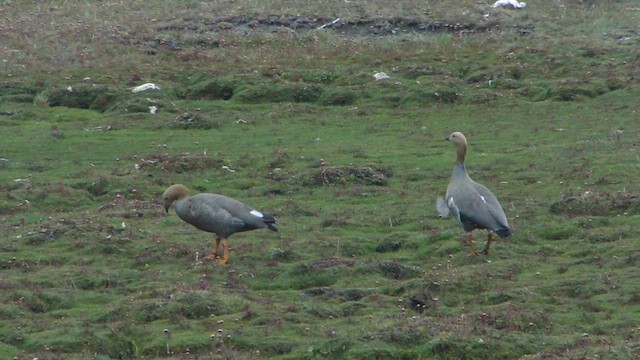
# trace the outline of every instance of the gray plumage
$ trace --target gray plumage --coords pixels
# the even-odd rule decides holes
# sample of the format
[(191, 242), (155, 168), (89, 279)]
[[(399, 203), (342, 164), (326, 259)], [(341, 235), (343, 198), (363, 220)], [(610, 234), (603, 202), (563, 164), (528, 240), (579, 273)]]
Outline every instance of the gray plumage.
[(445, 200), (438, 199), (436, 206), (440, 215), (445, 217), (450, 213), (460, 223), (467, 234), (472, 253), (476, 255), (471, 236), (471, 232), (475, 229), (485, 229), (489, 232), (487, 244), (482, 252), (488, 254), (489, 247), (494, 233), (501, 237), (511, 236), (512, 232), (503, 209), (495, 196), (487, 187), (474, 181), (469, 177), (464, 164), (467, 148), (466, 136), (459, 132), (454, 132), (446, 139), (452, 142), (457, 150), (457, 158), (447, 190)]
[(239, 201), (219, 194), (203, 193), (190, 196), (188, 188), (181, 184), (174, 184), (167, 189), (163, 195), (165, 211), (167, 212), (173, 203), (177, 215), (183, 220), (201, 230), (217, 234), (216, 243), (214, 254), (207, 258), (215, 258), (218, 254), (219, 243), (223, 240), (224, 252), (224, 258), (218, 262), (227, 263), (229, 254), (226, 239), (234, 233), (264, 228), (274, 231), (279, 231), (275, 226), (275, 219), (272, 215), (264, 214)]

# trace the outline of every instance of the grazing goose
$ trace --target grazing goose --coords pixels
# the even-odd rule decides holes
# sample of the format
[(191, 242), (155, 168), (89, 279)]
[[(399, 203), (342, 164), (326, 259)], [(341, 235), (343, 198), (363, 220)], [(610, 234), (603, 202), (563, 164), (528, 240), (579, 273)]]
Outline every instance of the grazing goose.
[[(267, 228), (273, 231), (279, 231), (274, 225), (275, 219), (272, 215), (264, 214), (243, 203), (231, 198), (221, 195), (209, 193), (203, 193), (189, 196), (189, 189), (181, 184), (173, 184), (163, 194), (164, 207), (167, 214), (171, 205), (175, 203), (175, 211), (181, 219), (201, 230), (217, 234), (214, 252), (205, 259), (213, 259), (222, 264), (226, 264), (229, 260), (229, 249), (226, 239), (234, 233), (263, 228)], [(218, 259), (219, 244), (222, 240), (224, 253), (222, 258)]]
[(485, 247), (481, 252), (487, 255), (495, 233), (500, 237), (509, 237), (512, 233), (505, 214), (499, 202), (490, 190), (484, 186), (474, 181), (469, 177), (464, 164), (467, 148), (467, 140), (461, 132), (455, 132), (445, 139), (452, 142), (457, 150), (457, 158), (446, 193), (446, 200), (439, 199), (436, 205), (441, 216), (445, 217), (451, 212), (466, 232), (466, 239), (471, 249), (471, 255), (477, 255), (471, 232), (475, 229), (486, 229), (488, 233), (488, 239)]

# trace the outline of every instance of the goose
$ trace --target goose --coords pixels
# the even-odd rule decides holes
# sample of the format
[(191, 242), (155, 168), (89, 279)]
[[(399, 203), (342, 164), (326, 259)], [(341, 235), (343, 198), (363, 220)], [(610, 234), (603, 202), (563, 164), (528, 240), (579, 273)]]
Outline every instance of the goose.
[(445, 140), (451, 141), (457, 149), (457, 158), (446, 193), (445, 200), (438, 199), (436, 205), (438, 211), (442, 217), (446, 217), (451, 213), (466, 232), (466, 241), (470, 247), (471, 252), (470, 256), (478, 255), (473, 242), (472, 231), (476, 229), (486, 229), (488, 233), (487, 243), (481, 253), (487, 255), (495, 234), (502, 238), (512, 235), (506, 216), (500, 204), (495, 196), (487, 187), (472, 180), (465, 169), (465, 158), (467, 150), (467, 139), (461, 132), (452, 132)]
[[(184, 184), (173, 184), (162, 194), (166, 214), (173, 203), (177, 215), (184, 221), (203, 231), (210, 232), (216, 234), (214, 253), (204, 259), (214, 259), (221, 264), (227, 264), (229, 260), (229, 248), (227, 242), (227, 238), (234, 233), (264, 228), (277, 232), (278, 228), (274, 225), (276, 220), (272, 215), (265, 214), (237, 200), (222, 195), (210, 193), (201, 193), (189, 197), (189, 190)], [(222, 258), (217, 257), (220, 243), (222, 241), (224, 253)]]

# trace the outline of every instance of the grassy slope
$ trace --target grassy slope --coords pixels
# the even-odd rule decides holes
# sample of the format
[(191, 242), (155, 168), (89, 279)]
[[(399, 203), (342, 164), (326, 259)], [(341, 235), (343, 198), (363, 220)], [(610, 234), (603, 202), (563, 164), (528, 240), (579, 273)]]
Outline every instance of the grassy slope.
[[(281, 357), (298, 358), (632, 358), (639, 355), (638, 195), (638, 101), (637, 10), (630, 1), (604, 8), (577, 1), (551, 5), (531, 4), (526, 12), (492, 11), (505, 30), (463, 37), (450, 34), (418, 35), (363, 40), (325, 34), (261, 34), (245, 37), (229, 33), (201, 34), (153, 31), (158, 26), (199, 18), (199, 12), (263, 14), (272, 12), (244, 2), (219, 2), (177, 12), (160, 1), (153, 13), (135, 1), (126, 13), (119, 4), (75, 8), (76, 19), (60, 17), (74, 5), (63, 3), (46, 8), (33, 4), (7, 6), (2, 26), (16, 30), (5, 36), (15, 51), (5, 50), (5, 84), (20, 85), (36, 96), (27, 104), (2, 97), (0, 127), (3, 142), (0, 167), (2, 231), (0, 254), (0, 354), (22, 358), (105, 358), (206, 357), (213, 353), (229, 358)], [(452, 130), (464, 131), (470, 141), (469, 172), (497, 193), (515, 229), (514, 237), (497, 243), (489, 257), (468, 258), (455, 221), (438, 219), (432, 204), (445, 190), (454, 155), (451, 145), (440, 140)], [(253, 232), (232, 237), (232, 263), (225, 268), (200, 259), (211, 251), (213, 236), (193, 230), (173, 214), (163, 215), (159, 195), (173, 182), (183, 182), (196, 191), (219, 191), (277, 215), (281, 233)], [(260, 84), (285, 87), (300, 81), (355, 93), (358, 100), (346, 107), (284, 101), (279, 103), (186, 99), (175, 96), (199, 81), (217, 75), (241, 84), (235, 90), (259, 92)], [(122, 97), (128, 87), (144, 81), (160, 82), (164, 91), (123, 97), (105, 112), (46, 106), (55, 89), (69, 85), (80, 90), (85, 75)], [(377, 166), (393, 170), (385, 187), (358, 183), (347, 177), (344, 184), (320, 185), (315, 178), (319, 158), (331, 166)], [(360, 8), (336, 7), (335, 2), (291, 2), (279, 10), (284, 14), (317, 13), (354, 19), (396, 14), (374, 2), (359, 2)], [(401, 14), (469, 23), (491, 10), (474, 2), (465, 2), (467, 11), (415, 4), (403, 6)], [(153, 37), (190, 44), (209, 37), (225, 41), (219, 49), (184, 48), (180, 51), (153, 47)], [(208, 129), (175, 129), (175, 118), (183, 113), (200, 114)], [(157, 115), (123, 110), (147, 105), (147, 96), (161, 101)], [(461, 92), (456, 104), (428, 100), (432, 93)], [(510, 26), (535, 24), (534, 36), (520, 37)], [(374, 82), (371, 75), (379, 70), (391, 74), (392, 81)], [(34, 15), (49, 21), (32, 32)]]

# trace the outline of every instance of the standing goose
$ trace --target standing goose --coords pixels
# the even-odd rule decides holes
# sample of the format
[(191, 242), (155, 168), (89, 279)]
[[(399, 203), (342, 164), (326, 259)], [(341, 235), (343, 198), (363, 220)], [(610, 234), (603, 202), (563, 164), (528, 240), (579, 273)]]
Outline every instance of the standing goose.
[[(279, 231), (274, 225), (275, 219), (272, 215), (264, 214), (243, 203), (236, 200), (219, 194), (203, 193), (189, 196), (189, 189), (181, 184), (173, 184), (163, 194), (164, 207), (167, 214), (171, 205), (175, 203), (175, 211), (181, 219), (201, 230), (217, 234), (216, 239), (214, 253), (205, 259), (216, 259), (217, 263), (226, 264), (229, 260), (229, 250), (227, 242), (227, 238), (234, 233), (263, 228), (267, 228), (273, 231)], [(218, 259), (219, 244), (222, 240), (224, 253), (222, 258)]]
[(457, 150), (457, 158), (447, 190), (445, 202), (438, 198), (437, 207), (441, 216), (445, 217), (451, 212), (466, 232), (466, 239), (471, 249), (471, 255), (477, 255), (471, 232), (475, 229), (485, 229), (489, 232), (485, 248), (481, 252), (487, 255), (495, 233), (500, 237), (509, 237), (512, 233), (505, 214), (499, 202), (490, 190), (481, 184), (474, 181), (469, 177), (464, 164), (467, 148), (467, 139), (461, 132), (454, 132), (445, 139), (452, 142)]

